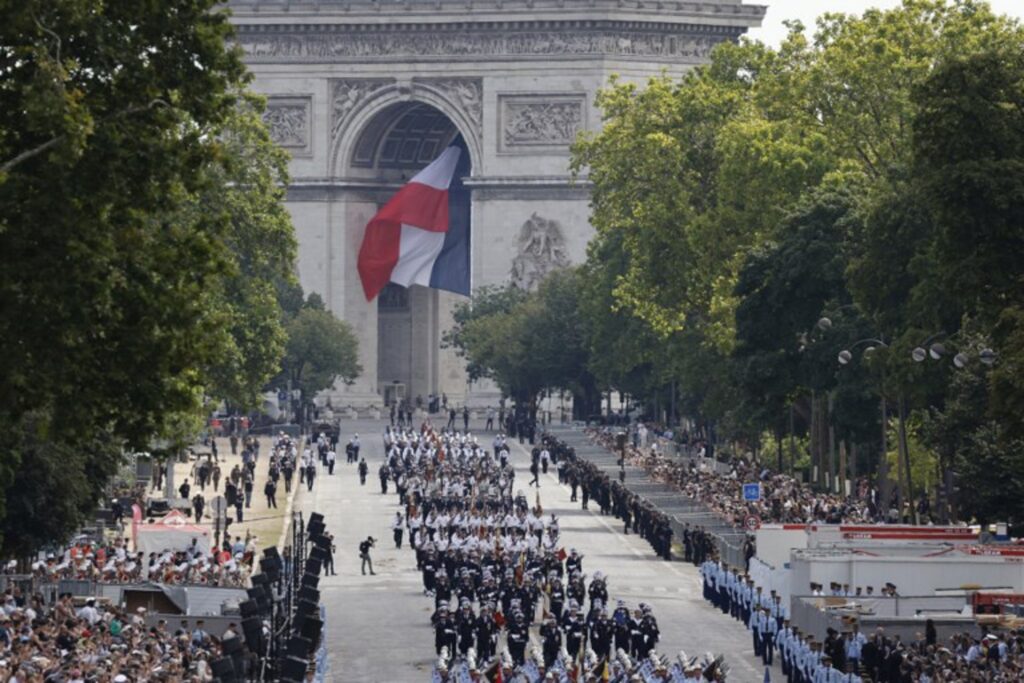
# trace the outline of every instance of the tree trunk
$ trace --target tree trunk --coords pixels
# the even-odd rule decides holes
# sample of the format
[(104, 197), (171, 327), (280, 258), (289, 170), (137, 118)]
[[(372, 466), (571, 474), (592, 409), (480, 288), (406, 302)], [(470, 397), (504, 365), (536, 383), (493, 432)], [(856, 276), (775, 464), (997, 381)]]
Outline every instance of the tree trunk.
[(899, 445), (904, 464), (906, 477), (907, 497), (911, 510), (911, 517), (916, 525), (918, 522), (918, 515), (913, 486), (911, 467), (906, 431), (905, 398), (901, 393), (898, 403), (899, 431)]
[(884, 394), (880, 399), (881, 409), (881, 456), (879, 462), (877, 478), (876, 484), (878, 492), (880, 507), (886, 512), (888, 511), (889, 503), (891, 496), (891, 485), (889, 479), (887, 452), (887, 406)]

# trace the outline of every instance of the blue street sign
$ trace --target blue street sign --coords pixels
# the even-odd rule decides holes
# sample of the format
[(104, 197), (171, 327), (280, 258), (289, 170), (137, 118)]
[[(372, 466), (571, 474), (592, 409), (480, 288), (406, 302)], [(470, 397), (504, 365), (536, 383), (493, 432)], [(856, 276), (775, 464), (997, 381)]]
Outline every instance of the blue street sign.
[(743, 484), (743, 500), (748, 502), (759, 501), (761, 498), (761, 490), (760, 483)]

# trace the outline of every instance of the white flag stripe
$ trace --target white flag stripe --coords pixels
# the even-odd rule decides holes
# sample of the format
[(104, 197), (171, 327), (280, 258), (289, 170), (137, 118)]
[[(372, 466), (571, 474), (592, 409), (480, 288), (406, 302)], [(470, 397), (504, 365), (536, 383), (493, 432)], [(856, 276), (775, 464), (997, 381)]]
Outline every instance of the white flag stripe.
[(433, 265), (442, 250), (446, 233), (424, 230), (417, 227), (403, 224), (401, 228), (399, 259), (391, 274), (390, 281), (397, 284), (407, 287), (413, 284), (429, 286)]
[(440, 156), (414, 176), (410, 181), (426, 185), (439, 190), (448, 190), (460, 156), (460, 148), (452, 146), (445, 149)]

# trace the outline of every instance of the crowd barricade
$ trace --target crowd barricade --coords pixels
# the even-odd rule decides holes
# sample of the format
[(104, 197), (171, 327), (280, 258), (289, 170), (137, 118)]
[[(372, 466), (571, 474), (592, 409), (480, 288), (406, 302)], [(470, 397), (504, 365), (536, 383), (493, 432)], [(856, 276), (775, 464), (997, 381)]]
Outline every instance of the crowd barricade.
[(718, 534), (714, 534), (717, 549), (720, 559), (730, 566), (737, 567), (745, 567), (745, 559), (744, 550), (742, 544), (734, 544), (724, 537)]
[(775, 568), (756, 556), (751, 558), (748, 571), (756, 586), (761, 586), (764, 593), (775, 592), (780, 595), (784, 604), (789, 604), (791, 595), (791, 573), (785, 568)]
[(842, 615), (825, 609), (827, 599), (821, 596), (792, 596), (790, 604), (790, 622), (804, 633), (812, 634), (817, 638), (823, 637), (830, 627), (842, 633), (844, 628)]
[(800, 595), (791, 597), (791, 622), (802, 631), (823, 639), (829, 628), (842, 632), (851, 620), (858, 624), (861, 632), (869, 635), (881, 627), (888, 636), (897, 636), (907, 641), (922, 638), (926, 622), (929, 618), (936, 627), (938, 638), (943, 640), (957, 633), (979, 631), (976, 620), (970, 609), (967, 595), (889, 596), (852, 597)]

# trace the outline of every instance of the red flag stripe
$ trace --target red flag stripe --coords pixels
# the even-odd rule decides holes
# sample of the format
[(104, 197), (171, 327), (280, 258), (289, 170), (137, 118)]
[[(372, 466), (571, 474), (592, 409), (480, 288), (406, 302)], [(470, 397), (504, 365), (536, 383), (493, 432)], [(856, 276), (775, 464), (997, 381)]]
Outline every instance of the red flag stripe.
[(357, 268), (360, 275), (367, 301), (373, 300), (388, 282), (399, 257), (401, 227), (399, 223), (378, 220), (376, 217), (367, 225), (358, 257)]
[(434, 232), (447, 232), (449, 223), (448, 194), (447, 190), (441, 190), (416, 182), (410, 182), (402, 187), (375, 216), (373, 221), (382, 220), (403, 224)]

